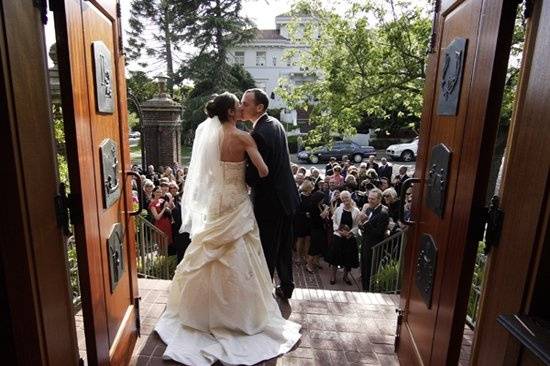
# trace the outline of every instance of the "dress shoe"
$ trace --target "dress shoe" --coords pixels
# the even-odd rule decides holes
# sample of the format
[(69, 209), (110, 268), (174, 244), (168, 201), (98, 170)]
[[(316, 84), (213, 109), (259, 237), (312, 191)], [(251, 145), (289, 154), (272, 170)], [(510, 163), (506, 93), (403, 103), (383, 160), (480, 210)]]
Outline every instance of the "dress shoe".
[(285, 292), (281, 286), (277, 286), (275, 290), (275, 294), (280, 298), (284, 300), (288, 300), (291, 296), (291, 293), (289, 296), (288, 292)]

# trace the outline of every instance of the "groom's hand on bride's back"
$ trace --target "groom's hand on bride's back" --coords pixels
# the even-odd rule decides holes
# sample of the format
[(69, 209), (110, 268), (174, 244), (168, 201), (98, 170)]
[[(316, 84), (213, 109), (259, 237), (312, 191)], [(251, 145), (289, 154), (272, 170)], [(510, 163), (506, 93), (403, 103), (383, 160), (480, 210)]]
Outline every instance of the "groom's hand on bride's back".
[(246, 182), (248, 186), (252, 187), (257, 185), (260, 180), (261, 179), (258, 171), (254, 164), (252, 162), (250, 158), (247, 153), (246, 157), (247, 163), (245, 177)]

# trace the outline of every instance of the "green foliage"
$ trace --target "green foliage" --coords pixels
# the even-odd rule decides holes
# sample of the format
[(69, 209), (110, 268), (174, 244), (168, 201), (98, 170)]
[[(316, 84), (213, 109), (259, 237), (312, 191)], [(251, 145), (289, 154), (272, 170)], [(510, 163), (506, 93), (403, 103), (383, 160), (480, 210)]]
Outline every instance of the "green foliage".
[(184, 2), (176, 0), (132, 0), (131, 4), (130, 13), (128, 37), (128, 46), (126, 49), (126, 55), (129, 60), (141, 60), (140, 64), (143, 68), (148, 65), (143, 60), (143, 56), (153, 57), (162, 62), (166, 65), (166, 74), (169, 78), (168, 83), (168, 89), (172, 91), (174, 76), (174, 65), (175, 51), (180, 51), (180, 43), (183, 39), (183, 23), (181, 15), (187, 7), (188, 2)]
[(385, 264), (381, 265), (377, 272), (371, 280), (372, 282), (372, 292), (392, 292), (396, 290), (396, 289), (400, 266), (399, 261), (393, 259)]
[(66, 156), (66, 148), (65, 139), (64, 126), (61, 108), (59, 105), (54, 104), (52, 107), (54, 127), (54, 136), (56, 147), (57, 167), (58, 169), (59, 179), (61, 183), (64, 183), (68, 191), (70, 190), (68, 166)]
[(140, 274), (145, 274), (152, 277), (160, 279), (172, 279), (174, 273), (177, 266), (177, 256), (172, 256), (157, 255), (153, 256), (148, 256), (146, 261), (142, 261), (138, 256), (137, 261), (137, 272)]
[(394, 130), (418, 122), (421, 113), (426, 47), (431, 27), (431, 21), (421, 10), (403, 1), (352, 0), (347, 13), (342, 16), (331, 10), (324, 9), (317, 0), (300, 0), (293, 8), (293, 14), (312, 14), (317, 21), (317, 25), (307, 25), (302, 29), (294, 25), (290, 28), (294, 39), (308, 46), (309, 52), (291, 51), (286, 57), (299, 58), (298, 64), (305, 70), (319, 70), (301, 85), (294, 85), (291, 80), (282, 79), (276, 93), (282, 97), (291, 108), (303, 108), (311, 111), (311, 122), (316, 128), (308, 134), (308, 143), (313, 144), (330, 141), (331, 132), (346, 135), (353, 134), (359, 125), (369, 122), (371, 127)]
[(247, 18), (240, 15), (243, 0), (227, 0), (223, 1), (190, 1), (183, 16), (185, 20), (185, 39), (193, 44), (199, 51), (197, 55), (191, 58), (177, 72), (176, 83), (189, 78), (195, 85), (184, 105), (184, 130), (193, 129), (206, 118), (203, 109), (205, 104), (213, 94), (228, 91), (238, 94), (255, 85), (253, 78), (239, 65), (231, 65), (227, 63), (227, 55), (228, 49), (238, 44), (244, 43), (253, 38), (255, 34), (255, 30), (251, 21)]
[[(126, 80), (128, 92), (132, 94), (139, 103), (142, 103), (154, 97), (158, 93), (159, 89), (158, 85), (152, 79), (148, 77), (146, 73), (142, 71), (129, 71), (129, 76)], [(137, 108), (134, 103), (130, 101), (128, 104), (128, 110), (131, 112), (137, 113)]]

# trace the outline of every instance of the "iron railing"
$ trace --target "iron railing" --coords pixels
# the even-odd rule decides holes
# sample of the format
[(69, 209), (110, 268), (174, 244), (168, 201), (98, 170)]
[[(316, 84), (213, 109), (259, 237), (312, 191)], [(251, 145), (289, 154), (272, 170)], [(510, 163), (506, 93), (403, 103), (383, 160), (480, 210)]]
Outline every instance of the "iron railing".
[(487, 256), (483, 252), (483, 250), (479, 250), (477, 254), (472, 281), (468, 303), (466, 319), (466, 324), (472, 329), (474, 329), (476, 324), (478, 312), (479, 304), (481, 296), (481, 289), (483, 280), (483, 276), (485, 271), (485, 267)]
[(137, 269), (138, 275), (144, 278), (161, 279), (172, 279), (176, 264), (176, 260), (175, 256), (169, 257), (167, 252), (168, 242), (167, 235), (156, 227), (142, 216), (136, 216), (136, 243)]
[(371, 268), (369, 290), (371, 292), (391, 293), (396, 294), (400, 292), (403, 266), (402, 258), (406, 243), (406, 233), (407, 227), (405, 229), (394, 234), (385, 239), (371, 248)]

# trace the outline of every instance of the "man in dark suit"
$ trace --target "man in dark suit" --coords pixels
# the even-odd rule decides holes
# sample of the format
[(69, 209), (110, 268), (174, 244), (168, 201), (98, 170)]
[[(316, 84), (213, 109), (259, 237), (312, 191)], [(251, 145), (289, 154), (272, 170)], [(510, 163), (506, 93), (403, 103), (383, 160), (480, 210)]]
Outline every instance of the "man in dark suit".
[(399, 169), (399, 174), (395, 176), (392, 182), (399, 196), (400, 196), (401, 192), (401, 187), (404, 181), (408, 179), (409, 177), (407, 174), (407, 170), (408, 170), (407, 166), (401, 166)]
[(382, 204), (382, 192), (377, 188), (370, 190), (368, 197), (368, 207), (362, 216), (363, 221), (362, 225), (363, 241), (361, 248), (361, 269), (362, 287), (365, 292), (369, 290), (371, 271), (372, 249), (375, 245), (384, 240), (386, 231), (389, 223), (389, 215), (387, 207)]
[(256, 169), (252, 164), (248, 164), (246, 175), (247, 184), (252, 188), (251, 196), (260, 233), (260, 238), (272, 279), (276, 268), (280, 283), (276, 290), (276, 294), (283, 299), (287, 299), (291, 297), (294, 287), (292, 265), (293, 217), (299, 205), (299, 198), (297, 188), (290, 167), (290, 160), (285, 130), (279, 121), (266, 113), (269, 101), (267, 94), (262, 89), (250, 89), (243, 94), (241, 108), (244, 120), (249, 120), (253, 122), (253, 127), (251, 134), (257, 144), (258, 149), (269, 169), (268, 177), (260, 178)]
[(379, 178), (384, 177), (388, 178), (388, 181), (391, 181), (393, 174), (393, 167), (388, 163), (386, 158), (384, 157), (382, 158), (381, 159), (381, 163), (378, 168), (378, 174)]

